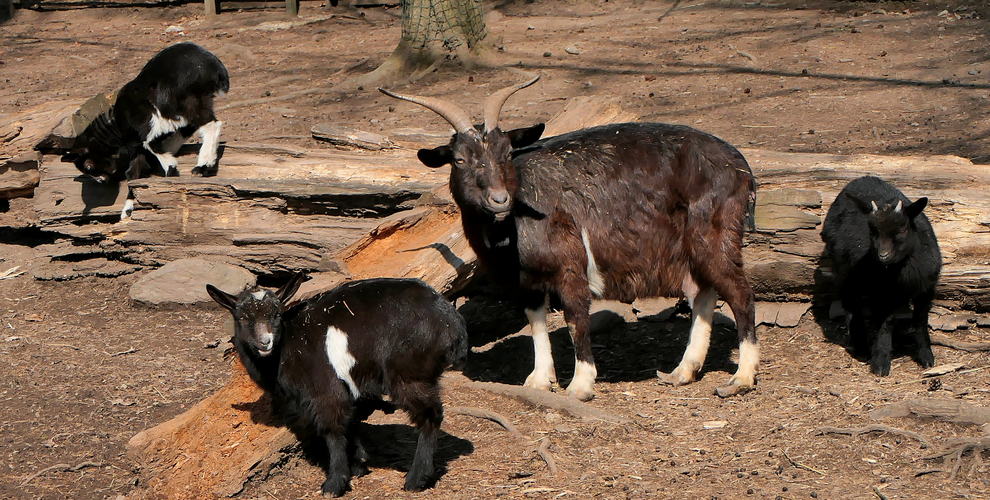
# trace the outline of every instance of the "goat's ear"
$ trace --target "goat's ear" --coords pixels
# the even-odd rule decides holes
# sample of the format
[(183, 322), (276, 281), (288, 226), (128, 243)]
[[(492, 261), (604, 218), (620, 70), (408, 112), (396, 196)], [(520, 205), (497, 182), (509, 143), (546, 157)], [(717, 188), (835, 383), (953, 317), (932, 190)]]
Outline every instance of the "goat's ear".
[(207, 284), (206, 289), (209, 295), (221, 306), (232, 312), (236, 309), (236, 298), (235, 296), (222, 291), (212, 285)]
[(904, 212), (907, 217), (912, 219), (918, 216), (924, 209), (927, 205), (928, 201), (928, 197), (923, 197), (918, 199), (914, 202), (904, 208)]
[(276, 292), (276, 296), (283, 305), (287, 304), (305, 280), (307, 276), (303, 273), (295, 273), (286, 284), (279, 288)]
[(516, 129), (506, 132), (507, 135), (513, 148), (520, 148), (528, 146), (539, 140), (545, 129), (545, 123), (541, 123), (534, 126)]
[(874, 212), (875, 202), (861, 199), (858, 197), (847, 193), (847, 197), (852, 201), (861, 212), (866, 214)]
[(453, 162), (453, 155), (452, 150), (448, 144), (431, 149), (420, 149), (417, 154), (418, 157), (421, 162), (428, 167), (433, 168), (437, 168)]

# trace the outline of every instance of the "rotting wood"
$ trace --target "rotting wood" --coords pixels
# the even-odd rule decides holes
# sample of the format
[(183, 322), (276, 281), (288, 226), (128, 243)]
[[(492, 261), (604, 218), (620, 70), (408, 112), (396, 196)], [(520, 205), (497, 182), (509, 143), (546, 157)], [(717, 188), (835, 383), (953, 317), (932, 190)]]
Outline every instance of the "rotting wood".
[(817, 428), (815, 432), (820, 435), (831, 434), (839, 434), (853, 436), (857, 436), (868, 433), (877, 432), (903, 436), (913, 439), (919, 442), (922, 448), (928, 448), (931, 444), (929, 440), (916, 432), (900, 429), (879, 424), (874, 424), (852, 428), (826, 427)]

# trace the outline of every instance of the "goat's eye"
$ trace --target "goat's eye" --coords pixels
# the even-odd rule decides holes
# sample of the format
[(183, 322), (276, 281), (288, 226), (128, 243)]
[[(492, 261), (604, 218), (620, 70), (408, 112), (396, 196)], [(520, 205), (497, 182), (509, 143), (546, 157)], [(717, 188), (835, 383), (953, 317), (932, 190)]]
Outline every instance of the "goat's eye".
[(458, 165), (464, 165), (466, 162), (464, 158), (456, 158), (454, 162)]

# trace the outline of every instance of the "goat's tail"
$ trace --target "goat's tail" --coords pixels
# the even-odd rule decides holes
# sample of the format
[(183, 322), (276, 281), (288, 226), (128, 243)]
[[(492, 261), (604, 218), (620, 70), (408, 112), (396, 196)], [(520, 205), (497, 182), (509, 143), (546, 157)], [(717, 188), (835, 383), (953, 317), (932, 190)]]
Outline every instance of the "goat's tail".
[[(451, 368), (458, 370), (463, 370), (469, 350), (468, 339), (465, 320), (455, 309), (453, 312), (453, 324), (450, 325), (450, 333), (455, 336), (450, 345), (447, 355), (447, 360)], [(452, 310), (454, 305), (451, 305)]]

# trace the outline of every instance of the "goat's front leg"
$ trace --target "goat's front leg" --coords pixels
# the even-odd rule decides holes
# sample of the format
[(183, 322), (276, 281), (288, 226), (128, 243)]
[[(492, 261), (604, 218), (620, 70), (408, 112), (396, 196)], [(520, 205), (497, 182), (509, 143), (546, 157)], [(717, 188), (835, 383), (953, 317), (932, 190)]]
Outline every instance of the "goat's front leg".
[(536, 304), (526, 304), (525, 313), (529, 321), (534, 349), (534, 368), (532, 372), (527, 378), (523, 385), (541, 390), (550, 390), (557, 380), (555, 371), (551, 345), (548, 332), (546, 316), (547, 312), (547, 298), (545, 294), (543, 297), (535, 300)]
[(575, 364), (574, 375), (566, 390), (569, 395), (581, 401), (587, 401), (594, 398), (594, 383), (597, 376), (597, 371), (591, 347), (590, 334), (590, 316), (589, 311), (591, 300), (590, 292), (586, 284), (577, 283), (570, 286), (566, 283), (561, 288), (564, 313), (565, 318), (575, 349)]
[(329, 454), (329, 462), (327, 470), (327, 477), (322, 486), (322, 493), (329, 493), (335, 497), (341, 496), (350, 489), (350, 470), (348, 466), (347, 445), (347, 439), (343, 433), (332, 432), (324, 435), (325, 440)]
[(892, 355), (892, 337), (894, 321), (894, 314), (884, 314), (870, 319), (870, 329), (873, 330), (873, 337), (870, 360), (870, 366), (871, 372), (879, 376), (885, 376), (889, 375)]
[(913, 299), (912, 322), (912, 327), (916, 345), (916, 361), (924, 368), (929, 368), (934, 366), (935, 362), (931, 347), (928, 318), (934, 296), (934, 287), (919, 296)]
[(199, 128), (198, 133), (200, 135), (202, 142), (198, 155), (197, 166), (193, 168), (192, 174), (207, 177), (216, 175), (218, 171), (219, 138), (221, 133), (222, 126), (222, 122), (218, 120), (213, 120)]

